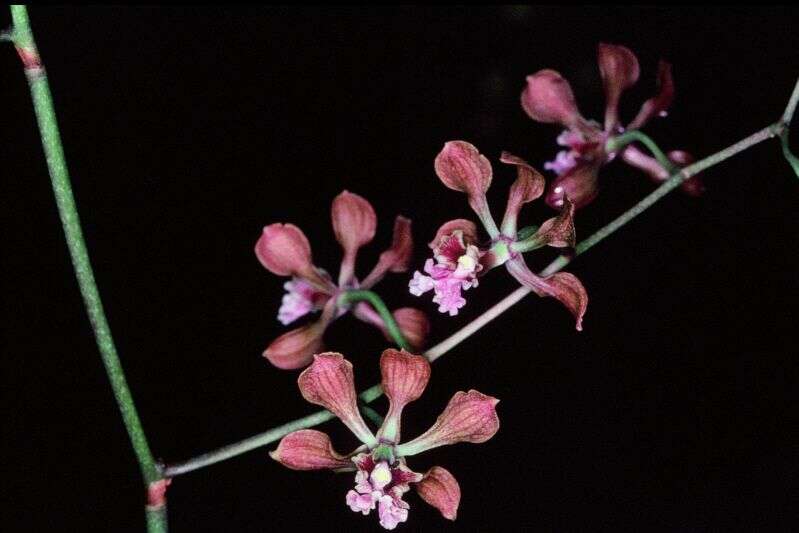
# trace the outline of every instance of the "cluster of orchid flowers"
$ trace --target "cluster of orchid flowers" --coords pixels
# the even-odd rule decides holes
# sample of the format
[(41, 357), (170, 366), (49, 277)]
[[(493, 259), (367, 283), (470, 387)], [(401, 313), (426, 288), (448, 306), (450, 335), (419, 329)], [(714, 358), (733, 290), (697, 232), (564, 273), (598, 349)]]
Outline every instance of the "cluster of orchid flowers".
[(455, 477), (443, 467), (435, 466), (422, 475), (407, 467), (406, 458), (437, 447), (463, 442), (481, 443), (490, 439), (500, 429), (496, 409), (497, 399), (474, 390), (456, 393), (431, 428), (420, 436), (404, 443), (400, 442), (401, 416), (406, 405), (420, 397), (426, 387), (431, 371), (430, 364), (425, 357), (388, 348), (380, 358), (382, 388), (389, 401), (388, 413), (376, 434), (367, 426), (358, 409), (352, 366), (341, 354), (330, 352), (315, 355), (313, 363), (299, 375), (298, 385), (305, 400), (329, 410), (347, 426), (362, 444), (345, 456), (334, 451), (329, 436), (320, 431), (304, 429), (286, 435), (271, 454), (272, 458), (291, 469), (300, 470), (329, 469), (340, 472), (355, 472), (355, 487), (346, 494), (345, 501), (352, 511), (367, 515), (376, 508), (381, 526), (389, 530), (407, 520), (410, 506), (402, 497), (413, 484), (422, 499), (439, 510), (445, 518), (452, 520), (456, 518), (461, 492)]
[[(344, 253), (336, 283), (326, 271), (314, 265), (309, 241), (298, 227), (291, 224), (266, 225), (255, 247), (256, 256), (265, 268), (276, 275), (289, 277), (277, 318), (285, 326), (313, 312), (321, 311), (319, 319), (281, 335), (268, 346), (263, 355), (275, 366), (286, 370), (307, 367), (299, 376), (299, 387), (305, 399), (334, 413), (354, 434), (362, 444), (347, 456), (335, 452), (326, 433), (306, 428), (286, 435), (271, 456), (289, 468), (300, 470), (328, 469), (355, 472), (355, 487), (346, 494), (345, 501), (353, 511), (366, 515), (376, 509), (381, 525), (388, 530), (407, 520), (409, 505), (403, 498), (413, 484), (422, 499), (440, 510), (444, 517), (455, 520), (461, 491), (453, 475), (440, 466), (421, 474), (410, 470), (405, 459), (431, 448), (459, 442), (484, 443), (498, 431), (497, 400), (476, 391), (457, 392), (430, 430), (410, 442), (400, 443), (400, 418), (404, 407), (422, 394), (430, 375), (430, 365), (425, 357), (389, 348), (381, 357), (382, 389), (389, 401), (389, 411), (379, 430), (374, 434), (360, 415), (351, 364), (338, 353), (323, 351), (323, 334), (332, 321), (351, 311), (357, 318), (378, 328), (390, 340), (398, 340), (391, 327), (399, 330), (407, 346), (418, 352), (424, 344), (430, 328), (425, 312), (408, 306), (389, 313), (368, 301), (354, 301), (346, 295), (373, 288), (387, 273), (407, 273), (412, 259), (413, 244), (410, 219), (396, 216), (392, 242), (368, 275), (357, 279), (354, 267), (359, 249), (374, 239), (377, 222), (373, 206), (359, 195), (344, 191), (333, 200), (331, 212), (333, 231)], [(645, 102), (636, 117), (623, 128), (618, 115), (619, 98), (639, 77), (638, 60), (629, 49), (617, 45), (599, 44), (598, 62), (606, 96), (605, 127), (580, 115), (569, 84), (556, 71), (545, 69), (529, 76), (521, 98), (524, 111), (537, 122), (560, 124), (566, 128), (557, 141), (567, 148), (544, 166), (558, 175), (547, 187), (545, 178), (522, 158), (503, 151), (498, 161), (517, 170), (500, 224), (494, 220), (485, 195), (493, 179), (493, 166), (470, 142), (448, 141), (435, 159), (434, 170), (445, 187), (465, 194), (489, 239), (479, 238), (477, 224), (464, 218), (444, 222), (429, 245), (433, 256), (409, 279), (409, 292), (417, 297), (431, 291), (439, 312), (455, 316), (466, 303), (464, 292), (478, 286), (481, 276), (503, 264), (513, 278), (540, 296), (558, 299), (572, 314), (580, 331), (588, 300), (587, 292), (577, 276), (564, 272), (537, 275), (529, 269), (522, 254), (547, 246), (566, 249), (575, 247), (574, 211), (590, 203), (597, 194), (598, 169), (618, 157), (661, 182), (692, 157), (684, 151), (668, 152), (669, 164), (650, 156), (630, 142), (613, 143), (620, 135), (640, 128), (655, 116), (664, 115), (675, 94), (670, 65), (661, 60), (658, 73), (659, 93)], [(517, 228), (521, 207), (541, 197), (546, 192), (546, 203), (560, 212), (540, 225)], [(690, 194), (700, 194), (703, 185), (694, 178), (684, 182), (683, 189)]]
[[(659, 89), (657, 94), (644, 102), (636, 116), (626, 127), (622, 126), (619, 116), (619, 106), (621, 95), (638, 81), (640, 74), (639, 62), (634, 53), (624, 46), (600, 43), (597, 50), (597, 59), (606, 99), (604, 125), (586, 119), (579, 113), (570, 84), (556, 70), (544, 69), (526, 77), (527, 84), (521, 95), (521, 105), (525, 112), (536, 122), (558, 124), (566, 129), (557, 137), (558, 144), (569, 149), (560, 151), (553, 161), (545, 163), (544, 168), (552, 171), (558, 176), (550, 183), (546, 197), (547, 204), (554, 208), (561, 208), (566, 197), (579, 209), (594, 200), (598, 193), (598, 170), (619, 156), (624, 162), (645, 172), (656, 182), (665, 181), (675, 169), (692, 163), (694, 159), (690, 153), (680, 150), (669, 151), (667, 155), (672, 164), (668, 167), (632, 144), (616, 148), (612, 141), (621, 134), (640, 129), (656, 116), (665, 116), (674, 98), (675, 91), (671, 65), (663, 60), (659, 61), (657, 78)], [(681, 188), (687, 194), (698, 197), (704, 190), (702, 182), (695, 176), (682, 183)]]

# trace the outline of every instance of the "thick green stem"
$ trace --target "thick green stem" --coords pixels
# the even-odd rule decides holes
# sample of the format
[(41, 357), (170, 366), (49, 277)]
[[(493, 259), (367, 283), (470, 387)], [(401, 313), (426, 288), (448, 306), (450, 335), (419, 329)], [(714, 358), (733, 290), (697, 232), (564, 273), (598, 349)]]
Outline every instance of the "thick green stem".
[(385, 325), (389, 334), (392, 338), (397, 346), (406, 350), (411, 350), (411, 346), (407, 341), (393, 316), (383, 301), (375, 292), (367, 290), (352, 290), (344, 292), (338, 299), (343, 304), (353, 304), (362, 301), (369, 303), (375, 310), (379, 314)]
[(166, 503), (157, 507), (152, 508), (148, 507), (146, 509), (146, 517), (147, 531), (150, 533), (168, 533), (168, 527), (167, 510)]
[[(152, 455), (117, 353), (95, 280), (83, 235), (73, 194), (47, 77), (37, 49), (30, 26), (26, 5), (11, 5), (13, 25), (11, 36), (23, 63), (28, 81), (53, 189), (62, 225), (78, 283), (105, 369), (146, 484), (162, 480), (161, 468)], [(149, 531), (166, 531), (165, 504), (158, 511), (160, 518), (154, 516), (148, 511), (147, 522), (164, 526)]]
[(650, 137), (638, 130), (632, 130), (612, 138), (607, 142), (606, 149), (609, 152), (615, 152), (636, 141), (640, 142), (645, 145), (654, 156), (663, 168), (672, 174), (680, 168), (676, 166)]

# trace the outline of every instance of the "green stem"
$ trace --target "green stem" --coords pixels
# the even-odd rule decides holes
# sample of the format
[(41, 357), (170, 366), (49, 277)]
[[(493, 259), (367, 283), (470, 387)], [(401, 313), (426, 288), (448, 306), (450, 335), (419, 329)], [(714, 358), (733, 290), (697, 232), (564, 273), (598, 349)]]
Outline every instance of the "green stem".
[(411, 346), (404, 337), (395, 319), (383, 301), (375, 292), (367, 290), (351, 290), (345, 292), (340, 296), (339, 301), (343, 304), (353, 304), (362, 301), (369, 303), (380, 316), (386, 326), (388, 332), (398, 347), (411, 351)]
[(150, 533), (167, 533), (168, 531), (167, 506), (164, 504), (154, 508), (146, 507), (146, 517), (147, 531)]
[(615, 152), (636, 141), (640, 142), (646, 146), (655, 157), (662, 167), (671, 173), (677, 172), (678, 167), (674, 164), (651, 138), (639, 130), (631, 130), (612, 138), (607, 142), (606, 147), (607, 152)]
[[(53, 190), (75, 273), (105, 369), (143, 476), (147, 484), (163, 479), (160, 467), (152, 455), (117, 353), (95, 280), (83, 235), (73, 194), (47, 77), (33, 37), (25, 4), (10, 6), (13, 23), (12, 39), (23, 62), (32, 97)], [(165, 518), (154, 518), (148, 510), (147, 516), (148, 524), (163, 522), (164, 527), (150, 531), (166, 531)], [(165, 505), (159, 513), (165, 515)]]
[[(573, 257), (560, 256), (541, 272), (541, 276), (549, 276), (559, 271), (578, 255), (584, 253), (642, 213), (687, 179), (765, 140), (781, 133), (789, 123), (781, 120), (732, 145), (685, 168), (673, 175), (655, 190), (617, 218), (577, 245)], [(333, 418), (332, 414), (326, 411), (321, 411), (254, 436), (186, 461), (167, 467), (165, 472), (168, 477), (184, 474), (211, 465), (275, 442), (287, 434), (298, 429), (308, 428)], [(424, 355), (432, 362), (445, 354), (532, 292), (527, 287), (520, 287), (497, 303), (471, 322), (440, 343), (427, 350)], [(359, 399), (368, 403), (382, 395), (381, 385), (376, 385), (360, 394)]]
[(780, 133), (780, 137), (783, 155), (789, 163), (799, 178), (799, 159), (790, 150), (788, 137), (789, 133), (789, 127), (792, 121), (795, 112), (799, 103), (799, 78), (796, 83), (791, 96), (781, 119), (784, 128)]
[[(304, 417), (271, 429), (265, 432), (196, 457), (183, 462), (167, 466), (164, 471), (165, 476), (170, 478), (190, 472), (232, 458), (275, 442), (291, 432), (312, 427), (335, 418), (331, 412), (322, 410)], [(382, 396), (383, 392), (379, 384), (373, 386), (359, 394), (359, 401), (369, 403)]]

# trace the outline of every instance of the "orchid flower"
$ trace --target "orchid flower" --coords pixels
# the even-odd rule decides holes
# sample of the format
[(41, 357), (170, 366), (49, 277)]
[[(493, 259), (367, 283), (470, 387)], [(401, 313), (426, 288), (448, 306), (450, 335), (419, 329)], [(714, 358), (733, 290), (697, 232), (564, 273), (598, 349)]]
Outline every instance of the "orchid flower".
[[(333, 200), (331, 212), (334, 233), (344, 252), (337, 284), (332, 281), (330, 275), (313, 264), (310, 244), (302, 231), (294, 225), (277, 223), (266, 226), (255, 246), (255, 254), (265, 268), (276, 275), (292, 277), (284, 285), (285, 291), (277, 318), (282, 324), (287, 325), (312, 312), (321, 311), (321, 316), (316, 321), (285, 333), (273, 341), (262, 354), (275, 366), (284, 369), (294, 369), (306, 366), (311, 360), (313, 354), (323, 350), (323, 334), (330, 323), (350, 310), (350, 305), (342, 302), (339, 296), (349, 290), (373, 288), (388, 272), (407, 272), (412, 253), (411, 220), (401, 216), (396, 216), (392, 244), (380, 256), (372, 271), (361, 281), (355, 275), (355, 264), (359, 248), (369, 243), (375, 235), (377, 220), (374, 209), (365, 198), (344, 190)], [(400, 308), (392, 314), (410, 345), (417, 348), (423, 344), (429, 329), (427, 317), (422, 311), (412, 308)], [(352, 306), (353, 314), (358, 318), (377, 327), (390, 339), (386, 325), (376, 310), (364, 301)]]
[(412, 471), (407, 465), (406, 458), (437, 447), (463, 442), (481, 443), (490, 439), (500, 428), (496, 409), (497, 399), (474, 390), (456, 393), (431, 428), (416, 438), (404, 443), (400, 439), (401, 415), (406, 405), (420, 397), (426, 387), (431, 371), (430, 364), (424, 357), (388, 348), (380, 357), (382, 387), (389, 401), (388, 413), (376, 435), (369, 429), (358, 410), (351, 363), (338, 353), (323, 353), (314, 356), (314, 362), (299, 375), (298, 384), (304, 398), (331, 411), (349, 428), (362, 444), (349, 455), (341, 455), (334, 450), (327, 434), (316, 430), (304, 429), (286, 435), (270, 455), (273, 459), (294, 470), (315, 470), (355, 471), (355, 487), (346, 494), (345, 501), (352, 511), (367, 515), (376, 508), (381, 526), (389, 530), (407, 520), (410, 505), (402, 499), (413, 485), (422, 499), (439, 510), (446, 519), (455, 520), (461, 496), (459, 484), (451, 473), (442, 467), (434, 466), (423, 474)]
[(464, 141), (451, 141), (446, 144), (435, 160), (435, 171), (446, 187), (467, 194), (469, 203), (490, 236), (490, 246), (484, 248), (478, 247), (477, 226), (472, 222), (461, 218), (444, 223), (429, 246), (433, 251), (433, 258), (427, 260), (424, 267), (425, 275), (417, 270), (409, 283), (409, 291), (417, 296), (432, 290), (434, 294), (433, 302), (439, 304), (439, 311), (453, 316), (467, 303), (461, 292), (478, 285), (478, 278), (492, 268), (504, 264), (512, 276), (540, 296), (555, 297), (564, 304), (576, 318), (576, 329), (582, 330), (582, 319), (587, 306), (588, 296), (581, 282), (572, 274), (560, 272), (547, 277), (536, 276), (526, 264), (521, 254), (547, 245), (558, 248), (573, 247), (575, 243), (574, 206), (568, 197), (563, 198), (563, 208), (559, 215), (546, 221), (536, 229), (525, 228), (517, 232), (517, 218), (523, 204), (531, 202), (542, 195), (545, 187), (545, 179), (535, 169), (522, 159), (506, 152), (501, 153), (500, 162), (517, 167), (517, 178), (511, 187), (505, 213), (500, 227), (497, 226), (490, 212), (486, 197), (492, 178), (492, 165), (473, 145)]
[[(673, 171), (631, 144), (616, 151), (609, 150), (609, 141), (625, 131), (638, 130), (656, 116), (666, 116), (675, 92), (671, 65), (663, 60), (659, 61), (657, 78), (659, 89), (656, 95), (644, 102), (635, 118), (625, 128), (621, 125), (618, 110), (621, 94), (637, 82), (640, 72), (639, 62), (634, 53), (624, 46), (600, 43), (598, 47), (598, 63), (606, 97), (604, 127), (594, 121), (586, 120), (579, 112), (569, 83), (556, 71), (549, 69), (541, 70), (527, 77), (527, 84), (521, 95), (521, 104), (524, 110), (533, 120), (543, 123), (556, 123), (566, 128), (557, 138), (557, 143), (568, 149), (559, 152), (553, 161), (545, 163), (545, 169), (553, 171), (558, 177), (550, 184), (546, 197), (547, 204), (560, 210), (567, 195), (578, 210), (592, 201), (598, 193), (598, 170), (619, 155), (623, 161), (644, 171), (656, 182), (665, 181)], [(696, 196), (703, 192), (703, 185), (697, 177), (692, 177), (681, 184), (684, 192)], [(686, 152), (674, 151), (666, 154), (675, 167), (685, 166), (694, 159)]]

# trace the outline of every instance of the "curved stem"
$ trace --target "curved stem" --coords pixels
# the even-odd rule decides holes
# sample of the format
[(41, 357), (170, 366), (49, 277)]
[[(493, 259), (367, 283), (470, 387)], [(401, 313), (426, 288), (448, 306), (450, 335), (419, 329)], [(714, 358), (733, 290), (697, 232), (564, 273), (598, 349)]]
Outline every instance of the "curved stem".
[[(160, 467), (153, 457), (120, 362), (95, 280), (83, 234), (71, 185), (47, 76), (33, 37), (25, 4), (10, 6), (13, 23), (11, 38), (23, 63), (31, 94), (56, 202), (75, 273), (103, 363), (144, 480), (149, 484), (163, 479)], [(166, 504), (159, 507), (157, 520), (148, 509), (147, 517), (149, 531), (166, 531)]]
[(609, 140), (606, 145), (607, 152), (615, 152), (636, 141), (640, 142), (646, 146), (655, 157), (660, 165), (669, 172), (673, 173), (677, 171), (679, 167), (675, 165), (651, 138), (639, 130), (630, 130)]
[(389, 334), (392, 338), (397, 346), (406, 350), (411, 350), (411, 346), (407, 341), (393, 316), (383, 301), (375, 292), (368, 290), (351, 290), (345, 292), (339, 297), (339, 301), (343, 304), (351, 304), (363, 301), (368, 302), (375, 310), (379, 314), (385, 325)]

